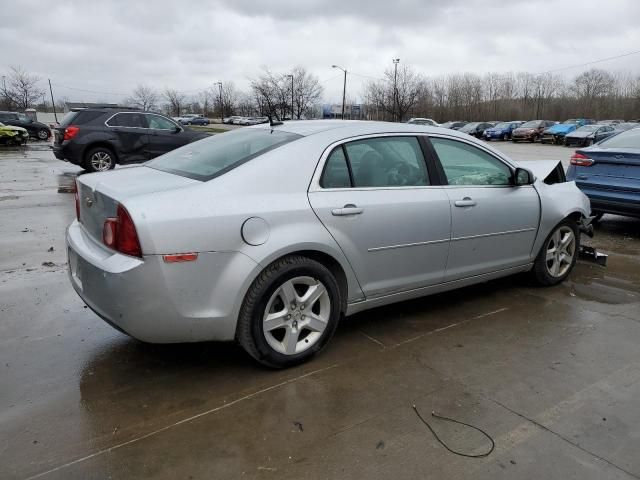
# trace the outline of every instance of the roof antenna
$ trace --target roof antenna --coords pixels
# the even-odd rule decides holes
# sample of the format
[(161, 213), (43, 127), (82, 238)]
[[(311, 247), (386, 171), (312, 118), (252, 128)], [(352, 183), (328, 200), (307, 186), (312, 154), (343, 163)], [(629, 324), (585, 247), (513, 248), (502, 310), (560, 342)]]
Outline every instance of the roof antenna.
[(272, 115), (270, 114), (267, 115), (271, 127), (282, 125), (283, 125), (283, 122), (279, 121), (273, 121)]

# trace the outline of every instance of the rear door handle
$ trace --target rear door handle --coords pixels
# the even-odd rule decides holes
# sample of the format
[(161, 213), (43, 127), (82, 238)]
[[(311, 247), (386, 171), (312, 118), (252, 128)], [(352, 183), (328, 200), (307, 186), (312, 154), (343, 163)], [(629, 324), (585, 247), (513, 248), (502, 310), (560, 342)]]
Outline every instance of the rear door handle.
[(476, 201), (473, 200), (469, 197), (465, 197), (461, 200), (458, 200), (454, 203), (456, 207), (471, 207), (476, 205)]
[(348, 204), (341, 208), (332, 209), (332, 216), (340, 216), (355, 215), (363, 213), (364, 209), (357, 206), (353, 204)]

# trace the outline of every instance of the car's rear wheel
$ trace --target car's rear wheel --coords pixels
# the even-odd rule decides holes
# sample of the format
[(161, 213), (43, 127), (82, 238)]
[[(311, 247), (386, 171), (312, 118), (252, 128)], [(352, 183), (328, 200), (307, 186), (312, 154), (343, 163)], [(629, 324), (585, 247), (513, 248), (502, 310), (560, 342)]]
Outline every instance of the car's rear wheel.
[(506, 132), (503, 136), (503, 141), (505, 141), (505, 142), (509, 140), (509, 136)]
[(251, 356), (264, 365), (274, 368), (284, 368), (307, 361), (321, 350), (329, 341), (336, 329), (341, 313), (341, 297), (338, 284), (332, 273), (320, 263), (302, 256), (292, 255), (283, 258), (269, 265), (252, 284), (244, 300), (238, 320), (237, 339), (242, 346)]
[(37, 135), (38, 139), (43, 140), (47, 140), (49, 137), (49, 131), (46, 129), (42, 128), (37, 131)]
[(85, 169), (90, 172), (97, 172), (106, 171), (114, 168), (116, 164), (116, 158), (114, 153), (107, 147), (95, 147), (87, 152), (84, 164)]
[(578, 227), (575, 222), (570, 219), (566, 219), (554, 228), (550, 235), (548, 236), (535, 261), (532, 272), (536, 281), (540, 284), (545, 286), (549, 286), (557, 284), (561, 282), (569, 275), (575, 264), (577, 259), (580, 240)]

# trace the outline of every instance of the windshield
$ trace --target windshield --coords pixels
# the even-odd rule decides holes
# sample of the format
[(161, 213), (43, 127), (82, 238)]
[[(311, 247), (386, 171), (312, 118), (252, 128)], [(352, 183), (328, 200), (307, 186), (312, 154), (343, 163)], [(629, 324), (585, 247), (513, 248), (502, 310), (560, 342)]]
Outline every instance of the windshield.
[(601, 126), (591, 125), (587, 125), (589, 126), (584, 126), (577, 129), (577, 131), (590, 132), (596, 131)]
[(467, 130), (476, 128), (479, 124), (479, 122), (474, 122), (466, 124), (462, 128), (461, 126), (461, 130)]
[(539, 121), (528, 121), (521, 125), (520, 128), (538, 128), (540, 123)]
[(223, 174), (241, 164), (273, 149), (300, 138), (300, 135), (282, 131), (266, 129), (242, 129), (221, 134), (186, 145), (161, 156), (145, 164), (146, 166), (159, 170), (203, 181), (207, 181)]
[(494, 128), (499, 129), (506, 129), (510, 128), (511, 124), (512, 123), (504, 122), (500, 122), (502, 123), (498, 123)]
[(598, 145), (599, 147), (608, 148), (627, 148), (640, 149), (640, 129), (635, 129), (629, 130), (622, 132), (617, 135), (608, 138), (602, 141)]
[(578, 123), (578, 120), (574, 119), (570, 119), (565, 121), (564, 120), (563, 124), (574, 124)]

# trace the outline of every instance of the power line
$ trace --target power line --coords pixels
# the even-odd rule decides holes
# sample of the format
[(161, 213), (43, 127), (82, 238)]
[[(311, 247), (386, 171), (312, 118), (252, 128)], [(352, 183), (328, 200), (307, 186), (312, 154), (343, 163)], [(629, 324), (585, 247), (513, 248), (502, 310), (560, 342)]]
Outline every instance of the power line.
[(595, 64), (616, 59), (622, 58), (640, 53), (640, 50), (637, 50), (623, 54), (596, 60), (589, 62), (553, 69), (543, 72), (539, 73), (535, 75), (541, 75), (549, 73), (571, 69)]

